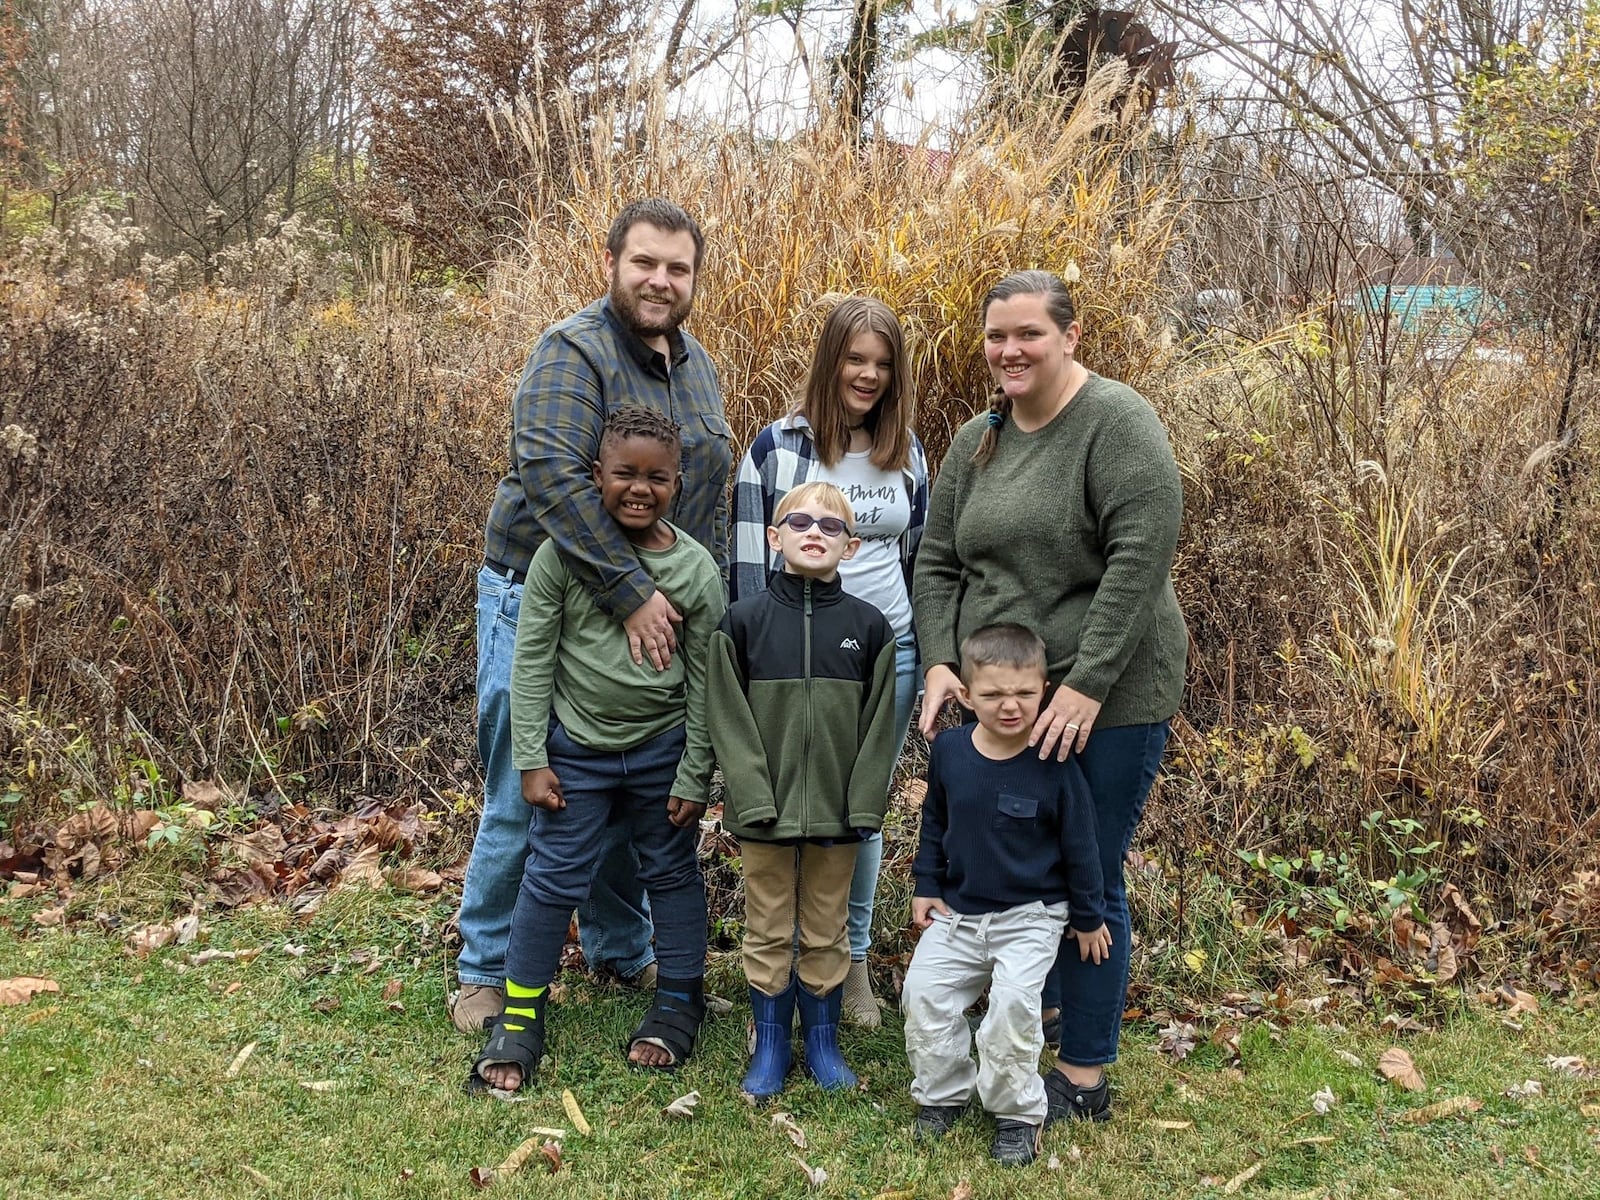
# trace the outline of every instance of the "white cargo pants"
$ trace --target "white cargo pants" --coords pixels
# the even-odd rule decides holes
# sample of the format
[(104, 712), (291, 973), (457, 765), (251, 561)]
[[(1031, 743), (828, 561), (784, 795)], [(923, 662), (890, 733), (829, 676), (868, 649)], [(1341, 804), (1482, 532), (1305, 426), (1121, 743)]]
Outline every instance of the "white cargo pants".
[[(995, 1117), (1041, 1125), (1048, 1107), (1039, 1062), (1043, 1044), (1040, 1001), (1042, 984), (1055, 959), (1069, 915), (1068, 905), (1035, 902), (994, 913), (937, 915), (917, 946), (902, 989), (902, 1005), (908, 1058), (913, 1072), (912, 1097), (919, 1106), (955, 1106), (968, 1104), (975, 1090), (984, 1109)], [(988, 986), (990, 990), (988, 1009), (977, 1032), (978, 1064), (971, 1061), (971, 1034), (964, 1014)]]

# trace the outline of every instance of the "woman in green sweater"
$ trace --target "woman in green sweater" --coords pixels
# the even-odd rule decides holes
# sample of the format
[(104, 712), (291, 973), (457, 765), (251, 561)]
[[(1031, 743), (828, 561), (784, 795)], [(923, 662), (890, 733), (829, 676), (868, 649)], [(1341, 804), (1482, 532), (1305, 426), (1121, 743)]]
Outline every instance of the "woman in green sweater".
[(1093, 793), (1113, 953), (1106, 963), (1083, 962), (1065, 943), (1043, 997), (1047, 1026), (1060, 1022), (1059, 1060), (1046, 1079), (1050, 1122), (1068, 1117), (1104, 1120), (1111, 1112), (1103, 1065), (1115, 1061), (1128, 974), (1130, 931), (1122, 863), (1157, 770), (1184, 681), (1187, 635), (1170, 576), (1182, 507), (1181, 481), (1166, 433), (1150, 405), (1131, 388), (1091, 373), (1075, 358), (1081, 332), (1065, 285), (1050, 272), (1025, 271), (1004, 278), (983, 301), (985, 356), (996, 386), (989, 410), (960, 427), (935, 482), (914, 582), (914, 618), (926, 668), (921, 730), (931, 738), (944, 703), (957, 697), (957, 647), (968, 633), (1005, 620), (1037, 629), (1046, 642), (1053, 693), (1029, 739), (1041, 758), (1077, 756)]

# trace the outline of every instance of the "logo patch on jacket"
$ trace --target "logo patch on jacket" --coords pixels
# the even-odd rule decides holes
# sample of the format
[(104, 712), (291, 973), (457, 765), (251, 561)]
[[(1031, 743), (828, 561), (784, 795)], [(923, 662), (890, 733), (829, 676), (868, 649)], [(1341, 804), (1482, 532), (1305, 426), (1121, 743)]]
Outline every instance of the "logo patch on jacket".
[(839, 648), (860, 651), (861, 647), (858, 641), (854, 638), (846, 637), (840, 644)]

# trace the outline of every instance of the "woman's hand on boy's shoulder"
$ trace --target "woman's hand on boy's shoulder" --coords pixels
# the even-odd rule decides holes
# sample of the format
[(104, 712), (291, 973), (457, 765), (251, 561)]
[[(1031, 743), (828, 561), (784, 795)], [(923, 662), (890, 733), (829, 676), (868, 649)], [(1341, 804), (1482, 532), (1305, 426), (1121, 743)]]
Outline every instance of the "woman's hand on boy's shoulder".
[(932, 925), (934, 913), (947, 917), (951, 916), (951, 911), (941, 898), (917, 896), (912, 899), (912, 924), (919, 929), (927, 929)]
[(705, 803), (692, 801), (674, 796), (668, 799), (667, 809), (670, 822), (676, 827), (685, 828), (695, 826), (704, 814), (706, 807)]
[(550, 767), (521, 771), (521, 792), (524, 802), (530, 806), (556, 811), (566, 807), (559, 778)]

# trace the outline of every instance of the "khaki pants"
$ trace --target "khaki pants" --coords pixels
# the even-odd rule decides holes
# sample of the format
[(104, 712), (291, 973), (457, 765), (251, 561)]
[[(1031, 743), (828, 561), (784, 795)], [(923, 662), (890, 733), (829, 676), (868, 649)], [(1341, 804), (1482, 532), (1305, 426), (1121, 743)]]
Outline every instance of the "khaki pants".
[[(1035, 902), (998, 912), (978, 915), (937, 916), (919, 940), (904, 982), (901, 999), (907, 1053), (913, 1072), (912, 1097), (919, 1106), (965, 1106), (975, 1091), (984, 1109), (996, 1117), (1041, 1125), (1048, 1104), (1038, 1065), (1043, 1043), (1039, 992), (1060, 945), (1069, 911), (1065, 902), (1049, 906)], [(969, 1057), (972, 1040), (964, 1011), (989, 987), (989, 1007), (977, 1033), (978, 1064)]]
[[(812, 844), (785, 845), (747, 841), (741, 843), (745, 904), (744, 969), (750, 985), (769, 996), (784, 992), (793, 973), (812, 994), (823, 995), (841, 985), (849, 969), (849, 945), (847, 933), (848, 900), (859, 844), (854, 842), (825, 847)], [(795, 930), (799, 931), (797, 959)]]

